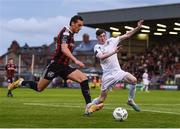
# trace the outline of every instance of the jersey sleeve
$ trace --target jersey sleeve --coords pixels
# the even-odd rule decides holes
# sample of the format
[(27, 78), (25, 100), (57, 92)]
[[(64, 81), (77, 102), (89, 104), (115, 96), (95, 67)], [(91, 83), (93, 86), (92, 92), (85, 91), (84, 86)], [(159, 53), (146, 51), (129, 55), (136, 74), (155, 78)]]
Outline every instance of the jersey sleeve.
[(110, 40), (112, 40), (113, 46), (117, 46), (121, 41), (119, 36), (115, 38), (111, 38)]
[(99, 46), (95, 46), (94, 49), (94, 53), (97, 58), (99, 58), (103, 53), (102, 54), (101, 47)]
[(61, 44), (64, 43), (69, 44), (68, 39), (69, 41), (70, 33), (66, 31), (64, 32), (63, 32), (62, 36), (60, 40), (61, 40)]

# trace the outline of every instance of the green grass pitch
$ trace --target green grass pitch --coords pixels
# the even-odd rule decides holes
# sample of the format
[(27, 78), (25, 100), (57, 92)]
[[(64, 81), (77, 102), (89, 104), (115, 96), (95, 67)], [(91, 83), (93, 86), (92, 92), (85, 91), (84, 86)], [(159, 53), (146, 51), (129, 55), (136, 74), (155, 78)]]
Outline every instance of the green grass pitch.
[[(137, 90), (137, 92), (135, 100), (140, 106), (142, 110), (141, 112), (135, 112), (128, 106), (126, 104), (128, 92), (127, 90), (114, 90), (110, 92), (106, 101), (104, 109), (98, 112), (94, 113), (89, 117), (85, 117), (82, 115), (84, 112), (84, 100), (81, 94), (80, 89), (47, 89), (40, 93), (38, 93), (32, 90), (24, 88), (14, 90), (14, 98), (6, 98), (7, 89), (3, 88), (0, 88), (0, 128), (39, 128), (44, 128), (48, 127), (53, 128), (63, 128), (67, 127), (72, 128), (76, 127), (79, 128), (97, 128), (95, 127), (104, 128), (104, 127), (111, 128), (169, 128), (173, 127), (176, 128), (180, 127), (180, 91), (150, 91), (150, 93), (145, 93)], [(129, 115), (127, 120), (123, 122), (118, 122), (113, 119), (112, 114), (113, 110), (117, 107), (123, 107), (127, 109)], [(97, 96), (99, 92), (99, 89), (91, 89), (92, 98)]]

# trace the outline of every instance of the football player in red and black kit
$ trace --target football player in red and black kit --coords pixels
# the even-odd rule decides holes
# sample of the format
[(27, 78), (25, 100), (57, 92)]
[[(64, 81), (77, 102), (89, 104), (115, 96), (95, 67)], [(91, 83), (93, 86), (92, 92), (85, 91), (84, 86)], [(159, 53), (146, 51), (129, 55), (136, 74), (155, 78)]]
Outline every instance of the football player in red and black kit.
[(74, 45), (74, 34), (79, 32), (83, 25), (83, 20), (81, 16), (76, 15), (71, 18), (69, 25), (71, 26), (67, 27), (64, 27), (60, 32), (58, 36), (57, 43), (57, 47), (53, 57), (50, 64), (47, 66), (40, 81), (37, 83), (33, 81), (25, 81), (21, 78), (15, 82), (11, 84), (10, 88), (11, 90), (16, 88), (21, 85), (29, 87), (39, 92), (43, 91), (48, 85), (55, 77), (59, 76), (65, 79), (70, 79), (79, 83), (81, 87), (82, 93), (86, 102), (85, 116), (100, 109), (103, 107), (103, 104), (97, 105), (91, 103), (91, 98), (89, 89), (88, 80), (87, 76), (79, 70), (68, 65), (70, 60), (80, 67), (84, 67), (85, 65), (75, 57), (72, 54), (73, 49)]
[(5, 67), (7, 78), (7, 82), (9, 83), (8, 88), (7, 98), (8, 97), (13, 97), (13, 95), (10, 89), (10, 84), (13, 83), (14, 79), (14, 73), (15, 73), (17, 69), (16, 68), (16, 64), (15, 66), (13, 58), (9, 58), (8, 61), (8, 62)]

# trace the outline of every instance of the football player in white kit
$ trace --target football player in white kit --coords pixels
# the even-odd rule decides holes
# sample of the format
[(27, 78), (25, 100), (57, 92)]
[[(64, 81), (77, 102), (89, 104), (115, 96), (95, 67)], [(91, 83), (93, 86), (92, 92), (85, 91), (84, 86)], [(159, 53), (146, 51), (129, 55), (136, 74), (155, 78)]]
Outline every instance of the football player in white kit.
[(121, 36), (119, 36), (115, 38), (111, 38), (107, 39), (105, 30), (101, 29), (100, 29), (96, 31), (96, 36), (98, 41), (98, 45), (97, 43), (94, 48), (95, 55), (99, 60), (100, 58), (100, 64), (103, 70), (102, 83), (101, 88), (101, 92), (99, 97), (95, 98), (92, 102), (92, 103), (97, 104), (103, 103), (107, 96), (109, 88), (110, 90), (118, 82), (122, 80), (123, 80), (128, 83), (131, 84), (129, 90), (129, 94), (127, 104), (131, 106), (135, 111), (140, 111), (140, 109), (138, 105), (136, 104), (135, 103), (133, 99), (135, 95), (135, 86), (137, 82), (137, 79), (131, 74), (122, 70), (119, 64), (117, 54), (121, 48), (120, 43), (122, 41), (129, 38), (138, 31), (141, 27), (143, 23), (143, 20), (141, 20), (137, 23), (137, 27), (125, 34)]
[(145, 71), (142, 76), (144, 86), (141, 88), (141, 91), (146, 90), (144, 91), (148, 93), (149, 91), (148, 90), (149, 82), (149, 78), (147, 69), (145, 69)]

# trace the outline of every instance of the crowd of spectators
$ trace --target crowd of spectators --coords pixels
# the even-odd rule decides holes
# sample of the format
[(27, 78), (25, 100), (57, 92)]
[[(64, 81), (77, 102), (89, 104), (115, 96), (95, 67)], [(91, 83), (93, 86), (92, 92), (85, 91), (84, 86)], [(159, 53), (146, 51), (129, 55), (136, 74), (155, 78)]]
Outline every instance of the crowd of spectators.
[(171, 43), (161, 44), (161, 43), (153, 46), (143, 52), (131, 57), (127, 60), (126, 61), (122, 61), (122, 64), (121, 65), (123, 69), (132, 73), (135, 74), (138, 79), (138, 81), (141, 81), (142, 77), (142, 73), (143, 73), (145, 69), (147, 69), (150, 76), (150, 80), (153, 82), (154, 81), (160, 83), (166, 83), (166, 81), (174, 80), (174, 75), (180, 73), (180, 65), (179, 61), (180, 53), (180, 43)]

